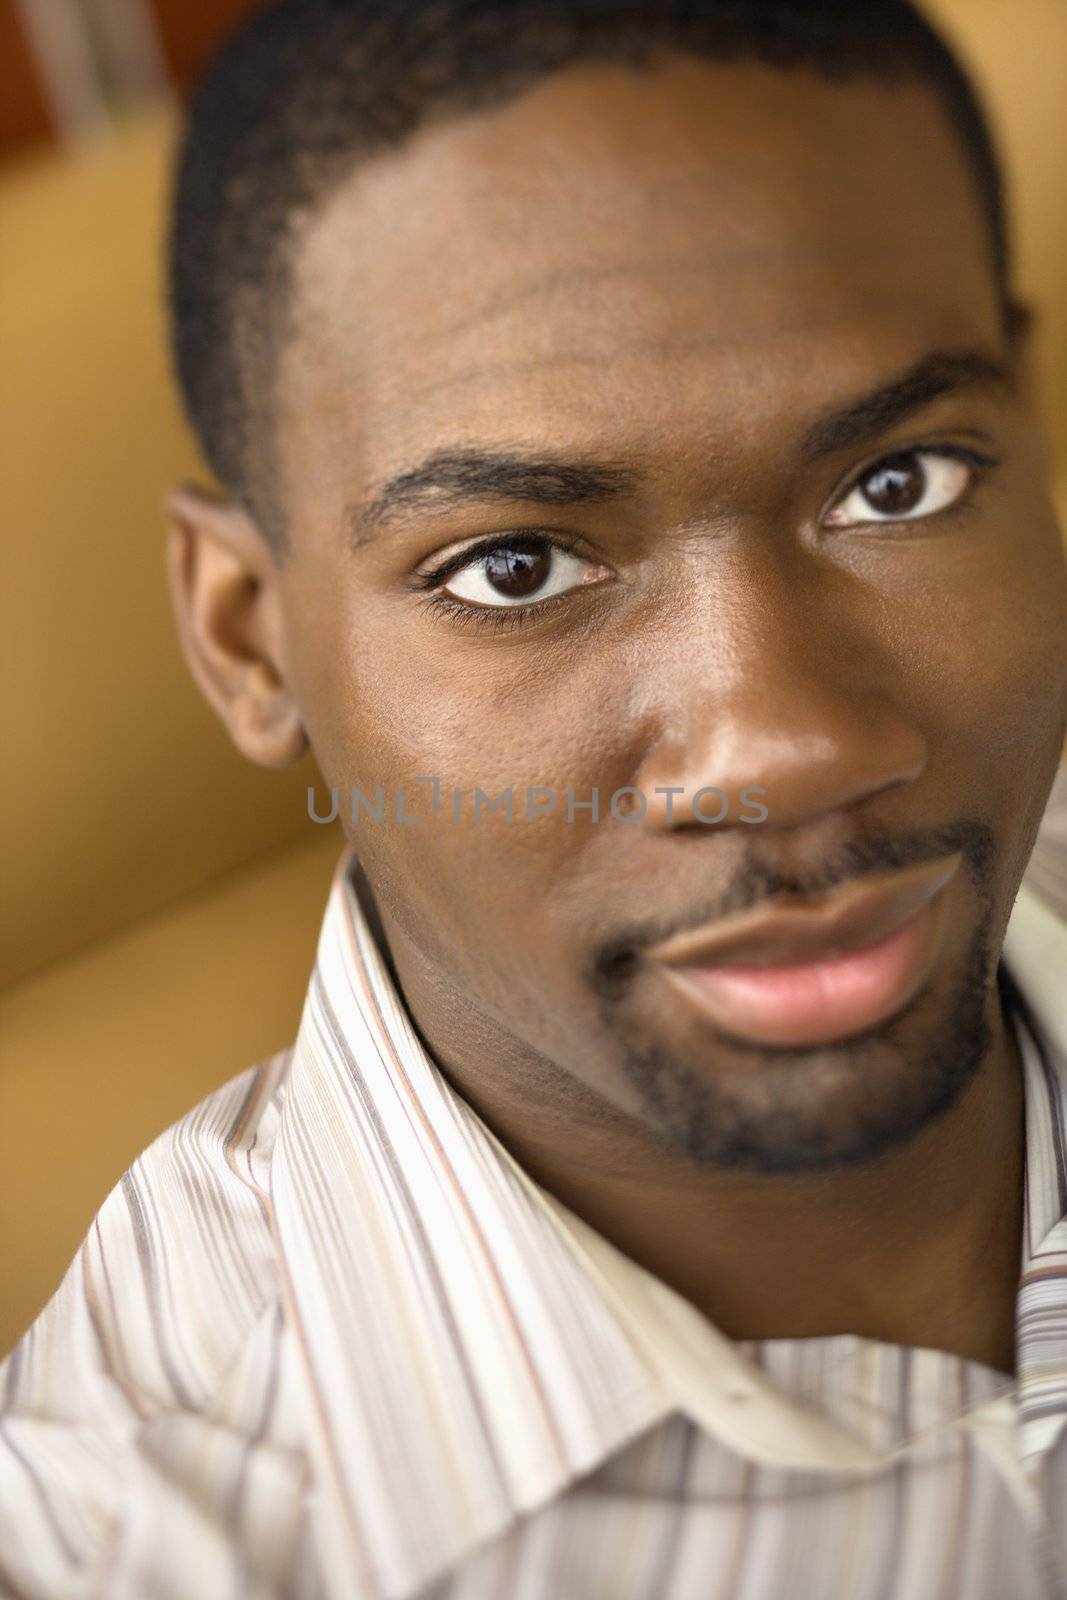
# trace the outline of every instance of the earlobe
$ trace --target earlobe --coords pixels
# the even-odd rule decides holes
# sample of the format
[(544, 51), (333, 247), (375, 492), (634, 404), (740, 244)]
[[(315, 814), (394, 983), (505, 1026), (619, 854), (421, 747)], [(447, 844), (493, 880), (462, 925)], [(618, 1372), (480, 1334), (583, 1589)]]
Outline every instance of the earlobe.
[(187, 664), (199, 688), (227, 728), (235, 746), (249, 759), (268, 768), (291, 766), (308, 749), (308, 741), (288, 677), (286, 640), (277, 562), (258, 528), (245, 510), (233, 502), (196, 488), (180, 487), (166, 498), (166, 551), (168, 580), (179, 636)]

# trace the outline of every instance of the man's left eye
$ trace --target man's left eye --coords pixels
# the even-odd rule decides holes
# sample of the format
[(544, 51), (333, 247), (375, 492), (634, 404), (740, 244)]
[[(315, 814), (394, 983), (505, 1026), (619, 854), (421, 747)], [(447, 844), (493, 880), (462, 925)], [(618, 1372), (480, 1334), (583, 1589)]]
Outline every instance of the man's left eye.
[(824, 524), (832, 526), (850, 526), (861, 523), (918, 519), (940, 511), (960, 499), (970, 485), (978, 458), (976, 454), (960, 448), (950, 450), (942, 447), (898, 451), (884, 457), (867, 470), (846, 495), (824, 518)]

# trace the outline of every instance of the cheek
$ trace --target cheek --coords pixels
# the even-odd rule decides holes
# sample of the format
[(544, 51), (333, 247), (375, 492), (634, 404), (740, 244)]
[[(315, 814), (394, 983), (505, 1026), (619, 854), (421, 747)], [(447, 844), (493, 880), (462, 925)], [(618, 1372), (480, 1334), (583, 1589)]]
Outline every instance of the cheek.
[[(353, 786), (382, 804), (382, 821), (370, 820), (364, 807), (346, 830), (372, 879), (400, 921), (422, 915), (469, 947), (478, 926), (492, 927), (492, 940), (530, 944), (557, 881), (571, 878), (604, 823), (577, 807), (568, 821), (567, 789), (577, 801), (588, 800), (594, 786), (604, 796), (629, 781), (637, 738), (626, 676), (589, 653), (564, 663), (548, 641), (540, 649), (531, 641), (527, 647), (442, 645), (436, 657), (407, 655), (386, 673), (375, 668), (376, 651), (352, 649), (332, 693), (342, 710), (333, 720), (344, 724), (332, 768), (343, 814)], [(555, 792), (555, 807), (550, 809), (541, 789)], [(472, 916), (481, 907), (492, 908), (492, 918)]]
[(594, 784), (618, 761), (625, 763), (632, 737), (626, 676), (587, 638), (580, 648), (560, 635), (482, 641), (422, 625), (409, 643), (393, 634), (391, 648), (374, 649), (367, 640), (349, 650), (332, 695), (341, 702), (349, 769), (381, 783), (397, 785), (416, 776), (435, 776), (443, 789), (482, 790), (492, 797), (509, 786), (517, 793), (531, 787)]
[(1029, 855), (1062, 746), (1067, 715), (1067, 570), (1054, 529), (1047, 540), (1021, 540), (1014, 559), (967, 564), (916, 592), (906, 612), (911, 661), (920, 668), (911, 673), (913, 710), (929, 733), (930, 766), (926, 793), (939, 794), (946, 811), (984, 819), (992, 826), (1001, 844), (998, 870), (1005, 917)]
[(910, 560), (896, 570), (903, 581), (899, 590), (891, 581), (882, 588), (885, 635), (896, 633), (909, 660), (910, 692), (920, 696), (922, 721), (936, 733), (944, 752), (958, 745), (982, 762), (1008, 764), (1045, 747), (1062, 724), (1067, 693), (1067, 567), (1056, 528), (1036, 522), (1015, 539), (1004, 535), (971, 545), (965, 541), (929, 548), (929, 567), (917, 576)]

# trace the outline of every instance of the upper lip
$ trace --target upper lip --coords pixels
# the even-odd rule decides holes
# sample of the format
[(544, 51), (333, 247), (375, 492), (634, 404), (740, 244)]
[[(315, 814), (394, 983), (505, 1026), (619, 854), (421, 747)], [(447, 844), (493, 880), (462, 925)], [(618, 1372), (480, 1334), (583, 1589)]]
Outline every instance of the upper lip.
[(707, 926), (675, 935), (647, 951), (648, 959), (674, 967), (747, 965), (764, 966), (792, 964), (824, 959), (862, 949), (894, 934), (951, 880), (963, 859), (959, 852), (932, 862), (854, 880), (837, 893), (812, 901), (780, 900), (750, 912), (736, 913)]

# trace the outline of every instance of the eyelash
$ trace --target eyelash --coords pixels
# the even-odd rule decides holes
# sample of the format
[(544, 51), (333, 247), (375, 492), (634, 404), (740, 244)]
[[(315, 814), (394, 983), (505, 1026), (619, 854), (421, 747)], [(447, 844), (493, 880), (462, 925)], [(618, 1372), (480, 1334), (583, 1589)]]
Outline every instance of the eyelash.
[[(518, 538), (535, 539), (546, 548), (572, 554), (582, 543), (581, 539), (551, 535), (539, 529), (514, 529), (504, 536), (494, 536), (476, 545), (467, 547), (429, 572), (415, 575), (411, 585), (420, 593), (420, 602), (439, 614), (473, 627), (504, 631), (522, 627), (534, 614), (543, 615), (571, 597), (571, 591), (523, 606), (481, 607), (433, 591), (445, 580), (498, 550), (511, 548)], [(967, 503), (990, 469), (999, 465), (999, 458), (958, 443), (918, 445), (888, 451), (863, 465), (823, 510), (823, 515), (847, 497), (889, 457), (899, 454), (932, 455), (963, 462), (975, 469), (975, 476), (959, 500), (937, 515), (950, 514)], [(873, 520), (860, 526), (886, 526), (891, 519)]]

